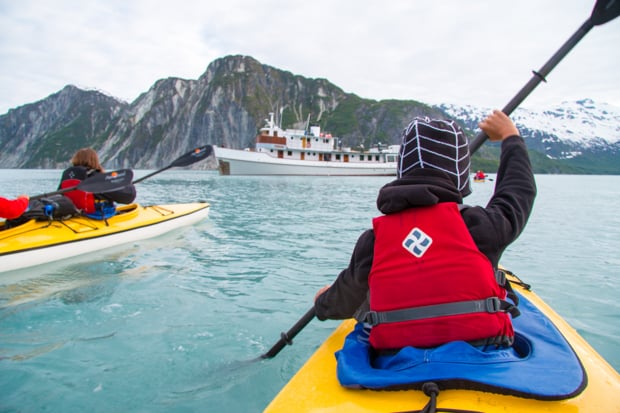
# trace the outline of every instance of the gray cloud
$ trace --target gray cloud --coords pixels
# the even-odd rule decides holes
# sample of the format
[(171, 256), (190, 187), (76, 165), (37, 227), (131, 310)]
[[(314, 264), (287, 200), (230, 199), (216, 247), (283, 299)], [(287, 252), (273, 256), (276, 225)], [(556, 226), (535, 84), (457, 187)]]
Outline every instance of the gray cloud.
[[(428, 103), (441, 102), (501, 107), (530, 79), (532, 69), (539, 69), (588, 17), (594, 4), (587, 1), (578, 2), (525, 0), (521, 1), (393, 0), (380, 2), (369, 0), (327, 0), (278, 2), (274, 0), (229, 0), (222, 2), (115, 0), (89, 2), (28, 0), (0, 0), (0, 114), (11, 108), (41, 99), (69, 84), (97, 89), (130, 102), (159, 79), (167, 77), (198, 78), (213, 59), (232, 54), (251, 55), (263, 63), (304, 76), (326, 78), (345, 90), (366, 98), (416, 99)], [(523, 106), (539, 106), (587, 97), (620, 106), (619, 54), (616, 47), (620, 42), (620, 19), (592, 30), (529, 98)]]

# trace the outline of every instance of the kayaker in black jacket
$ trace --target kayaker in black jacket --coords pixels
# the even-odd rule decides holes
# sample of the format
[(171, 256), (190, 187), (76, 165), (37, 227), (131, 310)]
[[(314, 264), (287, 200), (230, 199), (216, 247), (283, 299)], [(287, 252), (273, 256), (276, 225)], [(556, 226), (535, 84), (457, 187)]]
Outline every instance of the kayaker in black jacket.
[[(489, 140), (502, 142), (499, 168), (497, 173), (495, 192), (486, 207), (462, 205), (463, 197), (470, 193), (469, 176), (469, 152), (463, 155), (462, 151), (467, 145), (466, 139), (458, 127), (450, 122), (415, 119), (404, 132), (400, 153), (397, 179), (385, 185), (378, 194), (377, 207), (386, 216), (445, 203), (455, 203), (459, 205), (460, 214), (476, 247), (488, 260), (493, 269), (497, 268), (502, 253), (522, 232), (531, 213), (536, 193), (536, 187), (525, 143), (518, 130), (509, 117), (500, 111), (494, 111), (478, 125), (489, 136)], [(341, 272), (333, 284), (320, 289), (315, 298), (315, 313), (320, 320), (330, 319), (363, 318), (372, 302), (374, 290), (369, 292), (369, 276), (373, 267), (373, 258), (376, 254), (375, 231), (371, 229), (361, 234), (356, 244), (348, 267)], [(454, 128), (454, 134), (462, 145), (443, 145), (441, 133), (434, 136), (436, 126), (442, 128)], [(462, 285), (449, 279), (437, 279), (437, 284), (443, 285), (444, 290), (458, 291)], [(416, 277), (415, 264), (405, 269)], [(421, 291), (409, 290), (405, 295), (414, 296)], [(504, 337), (495, 344), (510, 344)], [(397, 254), (402, 254), (400, 247), (393, 247)], [(405, 241), (400, 239), (392, 242), (403, 243), (404, 249)], [(390, 297), (382, 297), (383, 302), (390, 301)], [(384, 242), (391, 242), (389, 233)], [(426, 129), (425, 137), (419, 132)], [(392, 268), (388, 271), (396, 272), (400, 270)], [(429, 251), (436, 247), (431, 243)], [(433, 322), (442, 317), (434, 317)]]
[[(63, 171), (59, 188), (60, 189), (76, 186), (79, 182), (97, 174), (106, 172), (101, 165), (96, 151), (90, 148), (82, 148), (75, 153), (71, 160), (72, 166)], [(77, 190), (65, 193), (76, 205), (76, 207), (90, 213), (97, 213), (96, 208), (97, 201), (108, 201), (111, 209), (113, 202), (128, 204), (134, 201), (136, 194), (135, 186), (132, 184), (121, 189), (103, 194), (92, 194)]]

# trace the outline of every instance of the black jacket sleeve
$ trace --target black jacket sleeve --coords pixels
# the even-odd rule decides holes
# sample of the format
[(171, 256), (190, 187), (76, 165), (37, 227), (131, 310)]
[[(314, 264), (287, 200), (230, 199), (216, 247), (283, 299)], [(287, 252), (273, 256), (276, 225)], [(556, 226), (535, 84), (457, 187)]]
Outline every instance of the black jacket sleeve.
[(479, 207), (466, 208), (461, 213), (477, 246), (491, 261), (494, 266), (498, 265), (501, 255), (508, 245), (518, 238), (524, 228), (531, 213), (536, 195), (536, 186), (526, 146), (522, 138), (518, 136), (513, 136), (503, 140), (502, 145), (499, 168), (497, 174), (495, 192), (485, 208)]
[(366, 301), (368, 292), (368, 277), (372, 265), (374, 250), (374, 232), (371, 230), (367, 230), (358, 238), (348, 267), (341, 272), (330, 288), (317, 298), (315, 305), (315, 311), (317, 316), (320, 320), (331, 319), (344, 319), (352, 317), (358, 308)]

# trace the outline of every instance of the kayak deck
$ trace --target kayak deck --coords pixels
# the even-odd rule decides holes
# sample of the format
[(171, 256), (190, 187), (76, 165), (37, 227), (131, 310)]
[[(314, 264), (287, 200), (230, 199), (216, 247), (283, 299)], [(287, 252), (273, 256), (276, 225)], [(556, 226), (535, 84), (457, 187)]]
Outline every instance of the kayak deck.
[[(355, 324), (355, 320), (345, 320), (327, 339), (285, 386), (266, 408), (265, 412), (392, 412), (421, 410), (430, 400), (422, 391), (415, 390), (383, 391), (348, 389), (341, 386), (336, 376), (336, 360), (334, 353), (342, 348), (345, 337), (351, 332)], [(514, 287), (546, 315), (556, 326), (570, 343), (575, 352), (579, 357), (588, 375), (588, 385), (582, 393), (573, 398), (557, 401), (543, 401), (471, 390), (442, 390), (437, 397), (437, 408), (469, 410), (488, 413), (497, 412), (580, 412), (584, 411), (601, 412), (620, 412), (620, 376), (581, 336), (535, 294), (520, 287)]]
[(181, 226), (192, 224), (206, 217), (209, 210), (209, 204), (205, 202), (196, 203), (143, 206), (136, 204), (123, 205), (117, 208), (118, 213), (107, 220), (98, 220), (80, 216), (61, 221), (40, 221), (32, 220), (16, 227), (0, 231), (0, 272), (37, 265), (99, 250), (128, 242), (132, 242), (157, 236)]

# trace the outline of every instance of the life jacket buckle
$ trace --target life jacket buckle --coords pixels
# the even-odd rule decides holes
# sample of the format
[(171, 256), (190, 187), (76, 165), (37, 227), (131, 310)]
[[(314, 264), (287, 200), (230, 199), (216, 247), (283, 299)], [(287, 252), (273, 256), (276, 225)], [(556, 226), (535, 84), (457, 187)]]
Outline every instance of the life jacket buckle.
[(500, 299), (496, 297), (490, 297), (485, 300), (485, 304), (486, 310), (489, 313), (494, 313), (498, 312), (502, 310), (501, 307), (502, 307)]
[(379, 324), (379, 314), (375, 311), (369, 311), (365, 313), (365, 314), (362, 321), (367, 324), (371, 326), (375, 326)]
[(500, 269), (497, 269), (495, 272), (495, 276), (497, 283), (501, 286), (505, 287), (507, 282), (506, 272)]
[(521, 313), (517, 306), (510, 304), (505, 310), (505, 312), (509, 313), (512, 317), (513, 318), (514, 318), (518, 317)]

